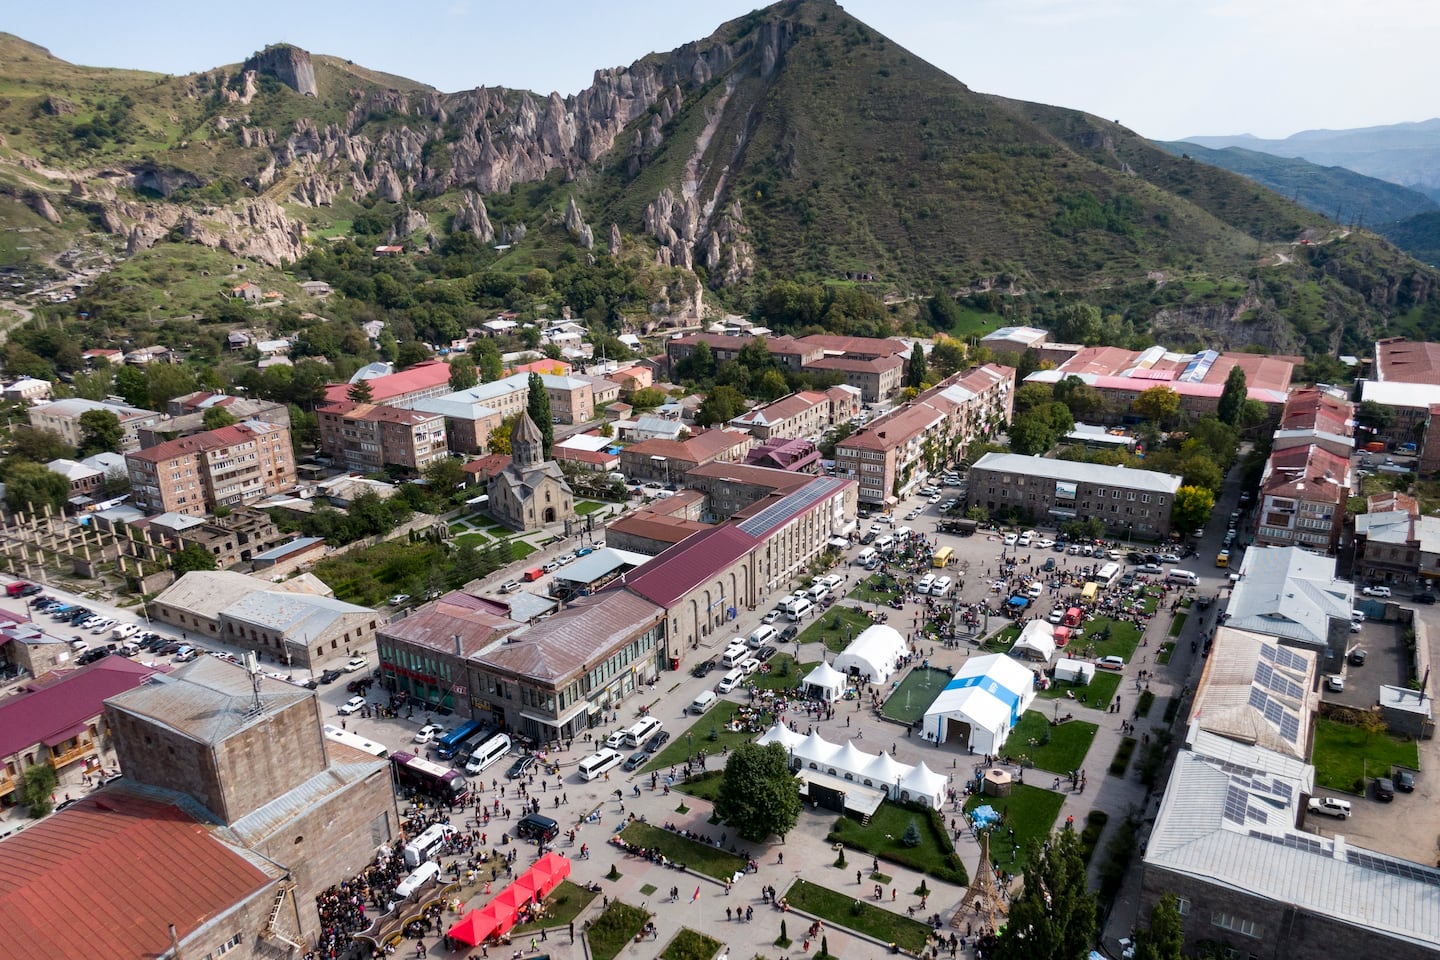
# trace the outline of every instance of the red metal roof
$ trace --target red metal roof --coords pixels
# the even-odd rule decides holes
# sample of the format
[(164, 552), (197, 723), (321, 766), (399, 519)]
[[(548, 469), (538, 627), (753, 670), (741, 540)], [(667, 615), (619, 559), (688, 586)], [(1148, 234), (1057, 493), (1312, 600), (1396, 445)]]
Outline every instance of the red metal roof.
[(61, 676), (52, 682), (31, 685), (31, 692), (18, 697), (7, 698), (0, 706), (0, 756), (9, 757), (42, 743), (62, 742), (66, 737), (55, 738), (61, 733), (72, 730), (102, 713), (104, 700), (133, 688), (160, 671), (118, 656), (111, 656)]
[[(404, 370), (386, 376), (370, 378), (371, 402), (381, 402), (410, 392), (432, 388), (449, 382), (450, 371), (448, 361), (435, 359), (418, 363)], [(329, 384), (325, 389), (324, 399), (329, 403), (347, 400), (351, 383)]]
[(755, 539), (743, 533), (734, 524), (726, 524), (710, 530), (699, 532), (661, 553), (617, 582), (667, 610), (689, 591), (735, 562), (755, 546)]
[(164, 442), (127, 455), (130, 459), (154, 462), (161, 462), (194, 453), (251, 441), (258, 437), (266, 436), (284, 428), (278, 425), (265, 424), (273, 429), (266, 431), (258, 431), (242, 423), (228, 426)]
[(0, 916), (5, 918), (3, 955), (11, 960), (87, 960), (162, 956), (170, 950), (169, 924), (174, 924), (181, 940), (274, 881), (250, 861), (214, 838), (205, 827), (173, 805), (142, 798), (112, 787), (91, 796), (0, 843)]

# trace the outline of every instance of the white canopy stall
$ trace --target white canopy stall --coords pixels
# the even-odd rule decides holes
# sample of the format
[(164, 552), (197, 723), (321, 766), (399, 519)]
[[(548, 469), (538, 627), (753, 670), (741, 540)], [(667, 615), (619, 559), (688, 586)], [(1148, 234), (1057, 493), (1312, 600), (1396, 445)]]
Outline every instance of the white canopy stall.
[(842, 697), (848, 684), (848, 677), (823, 661), (803, 678), (801, 688), (804, 695), (829, 703), (833, 703)]
[(1012, 656), (1047, 662), (1054, 656), (1056, 649), (1053, 626), (1044, 620), (1035, 619), (1026, 624), (1011, 651)]
[(860, 633), (836, 659), (834, 666), (836, 670), (876, 683), (883, 683), (894, 673), (907, 651), (907, 645), (902, 635), (892, 627), (882, 624), (874, 624)]
[(937, 809), (942, 809), (948, 781), (944, 776), (932, 772), (922, 763), (916, 766), (900, 763), (887, 753), (872, 755), (856, 747), (852, 740), (840, 745), (828, 742), (815, 733), (803, 736), (777, 723), (755, 741), (762, 745), (774, 742), (781, 743), (789, 751), (797, 774), (806, 784), (820, 787), (832, 795), (843, 794), (846, 808), (872, 814), (882, 798), (919, 803)]

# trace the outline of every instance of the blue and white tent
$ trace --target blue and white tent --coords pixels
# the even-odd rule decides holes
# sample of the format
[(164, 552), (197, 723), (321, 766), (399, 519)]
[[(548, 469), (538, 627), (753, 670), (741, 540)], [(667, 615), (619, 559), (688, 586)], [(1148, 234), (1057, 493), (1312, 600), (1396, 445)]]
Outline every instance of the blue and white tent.
[(924, 721), (925, 737), (938, 743), (952, 741), (976, 754), (998, 754), (1011, 730), (1034, 699), (1034, 673), (1005, 654), (971, 657), (926, 710)]

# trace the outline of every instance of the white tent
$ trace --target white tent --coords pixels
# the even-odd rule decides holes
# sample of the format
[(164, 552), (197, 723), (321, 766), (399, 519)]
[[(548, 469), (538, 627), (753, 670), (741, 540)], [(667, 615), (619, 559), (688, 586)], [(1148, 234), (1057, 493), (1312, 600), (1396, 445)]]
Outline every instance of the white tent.
[(898, 762), (889, 754), (883, 751), (868, 763), (864, 771), (865, 778), (878, 787), (883, 785), (893, 796), (895, 786), (912, 768)]
[(757, 744), (763, 746), (773, 742), (778, 742), (789, 751), (805, 742), (806, 736), (793, 730), (781, 723), (776, 723), (757, 739)]
[(856, 748), (853, 741), (848, 741), (828, 758), (829, 769), (825, 772), (852, 780), (855, 774), (860, 774), (875, 760), (872, 756)]
[(1095, 666), (1093, 662), (1068, 658), (1063, 658), (1055, 663), (1055, 678), (1057, 682), (1069, 682), (1082, 686), (1088, 685), (1093, 679), (1095, 672)]
[(940, 743), (954, 738), (974, 753), (998, 753), (1012, 729), (1034, 698), (1034, 673), (1003, 653), (970, 658), (929, 707), (924, 718), (925, 738)]
[(860, 633), (836, 659), (834, 666), (836, 670), (878, 683), (886, 681), (897, 668), (908, 648), (901, 634), (892, 627), (881, 624), (874, 624)]
[(900, 794), (898, 798), (902, 801), (916, 802), (942, 810), (948, 781), (946, 777), (930, 770), (923, 761), (911, 769), (900, 781)]
[(847, 677), (823, 661), (802, 680), (802, 690), (805, 695), (826, 702), (833, 702), (841, 698), (848, 684)]
[(803, 742), (794, 747), (794, 756), (808, 766), (813, 765), (817, 768), (828, 763), (831, 757), (839, 750), (838, 746), (827, 741), (820, 737), (818, 733), (812, 732)]
[(1047, 662), (1054, 656), (1056, 649), (1053, 626), (1044, 620), (1034, 619), (1026, 624), (1011, 651), (1012, 656)]

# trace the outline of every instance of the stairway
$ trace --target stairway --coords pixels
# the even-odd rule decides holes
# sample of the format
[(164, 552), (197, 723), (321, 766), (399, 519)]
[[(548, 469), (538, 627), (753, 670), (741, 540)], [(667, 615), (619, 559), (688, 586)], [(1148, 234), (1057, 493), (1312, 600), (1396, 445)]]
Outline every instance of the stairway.
[(281, 882), (276, 894), (269, 917), (262, 933), (263, 938), (280, 941), (300, 950), (306, 949), (304, 945), (278, 929), (277, 925), (286, 899), (291, 893), (295, 886), (294, 882), (288, 878)]

